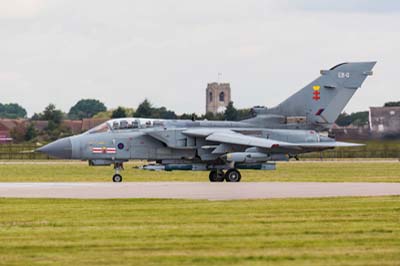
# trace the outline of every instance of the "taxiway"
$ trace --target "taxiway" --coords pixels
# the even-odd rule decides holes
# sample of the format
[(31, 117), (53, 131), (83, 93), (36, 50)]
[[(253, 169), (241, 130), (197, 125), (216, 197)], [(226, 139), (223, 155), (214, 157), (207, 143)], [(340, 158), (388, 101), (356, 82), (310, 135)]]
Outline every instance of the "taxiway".
[(400, 195), (400, 183), (357, 183), (297, 182), (253, 182), (231, 183), (182, 182), (136, 182), (114, 183), (0, 183), (0, 197), (25, 198), (64, 198), (87, 199), (143, 198), (166, 199), (195, 199), (218, 200), (258, 199), (281, 198), (301, 198), (324, 197), (359, 196), (375, 196)]

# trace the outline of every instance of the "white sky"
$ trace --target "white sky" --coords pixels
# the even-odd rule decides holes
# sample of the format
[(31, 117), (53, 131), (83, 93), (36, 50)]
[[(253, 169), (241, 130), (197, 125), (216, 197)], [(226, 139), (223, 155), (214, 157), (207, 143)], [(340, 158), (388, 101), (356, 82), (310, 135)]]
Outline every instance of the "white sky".
[(400, 100), (400, 0), (371, 1), (367, 0), (278, 0), (204, 0), (200, 1), (186, 0), (133, 1), (129, 0), (104, 1), (94, 0), (0, 0), (0, 103), (18, 102), (28, 110), (29, 115), (42, 111), (50, 101), (65, 112), (81, 98), (95, 98), (101, 100), (111, 109), (120, 105), (134, 108), (147, 97), (157, 106), (162, 105), (179, 113), (192, 112), (203, 113), (205, 108), (205, 89), (208, 82), (217, 81), (219, 71), (223, 74), (221, 81), (231, 82), (234, 104), (239, 107), (250, 107), (256, 105), (274, 106), (318, 76), (319, 71), (345, 61), (378, 61), (374, 76), (367, 80), (346, 108), (348, 112), (365, 110), (370, 106), (381, 106), (385, 101)]

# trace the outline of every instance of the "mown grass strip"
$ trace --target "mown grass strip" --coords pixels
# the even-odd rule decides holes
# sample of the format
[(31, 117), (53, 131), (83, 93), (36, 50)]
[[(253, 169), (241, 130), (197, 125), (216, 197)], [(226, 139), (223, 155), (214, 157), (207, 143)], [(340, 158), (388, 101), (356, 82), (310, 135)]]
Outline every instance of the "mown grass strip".
[(5, 265), (170, 265), (264, 265), (268, 263), (279, 265), (398, 265), (400, 258), (400, 197), (378, 197), (374, 198), (340, 198), (306, 199), (229, 201), (218, 202), (182, 200), (144, 200), (140, 199), (102, 200), (10, 199), (0, 199), (0, 264)]
[[(400, 182), (400, 162), (381, 162), (377, 161), (369, 162), (300, 162), (278, 163), (276, 171), (242, 171), (242, 181), (287, 181), (308, 182), (312, 181), (321, 182)], [(35, 164), (24, 164), (23, 162), (15, 164), (0, 164), (0, 182), (110, 182), (113, 171), (112, 167), (90, 167), (86, 164), (80, 163), (63, 163), (49, 162), (51, 163), (42, 162)], [(123, 173), (124, 181), (199, 181), (208, 182), (208, 172), (177, 171), (171, 172), (162, 172), (146, 171), (133, 168), (135, 164), (127, 163)]]

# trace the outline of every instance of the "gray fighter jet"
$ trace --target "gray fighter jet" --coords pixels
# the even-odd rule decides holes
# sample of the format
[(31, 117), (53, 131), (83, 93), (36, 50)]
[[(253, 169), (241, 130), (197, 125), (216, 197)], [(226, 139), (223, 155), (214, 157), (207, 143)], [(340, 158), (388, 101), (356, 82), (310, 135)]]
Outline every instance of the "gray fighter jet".
[(65, 159), (88, 160), (90, 166), (106, 166), (113, 165), (115, 170), (112, 180), (117, 183), (122, 181), (121, 171), (124, 163), (130, 160), (145, 160), (153, 163), (142, 167), (148, 170), (173, 170), (210, 171), (209, 178), (211, 182), (238, 182), (242, 179), (239, 169), (251, 169), (266, 170), (275, 169), (275, 161), (286, 161), (302, 153), (320, 151), (337, 147), (347, 147), (358, 146), (358, 144), (339, 142), (320, 133), (330, 128), (355, 92), (372, 72), (375, 62), (342, 63), (328, 70), (322, 70), (319, 77), (277, 106), (273, 108), (258, 107), (253, 109), (254, 117), (240, 122), (220, 121), (164, 120), (160, 119), (126, 118), (110, 120), (82, 134), (58, 140), (37, 150), (55, 157)]

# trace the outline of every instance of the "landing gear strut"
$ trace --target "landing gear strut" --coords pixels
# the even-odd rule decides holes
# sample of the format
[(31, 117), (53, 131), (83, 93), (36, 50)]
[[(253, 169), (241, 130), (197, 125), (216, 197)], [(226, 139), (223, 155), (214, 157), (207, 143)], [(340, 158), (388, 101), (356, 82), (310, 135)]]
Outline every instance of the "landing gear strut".
[(113, 182), (120, 183), (118, 182), (122, 182), (122, 175), (120, 173), (121, 170), (124, 170), (123, 165), (123, 163), (114, 163), (114, 167), (115, 173), (112, 178)]

